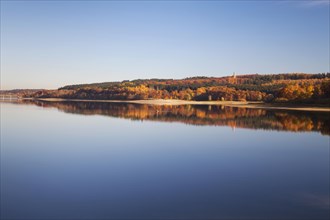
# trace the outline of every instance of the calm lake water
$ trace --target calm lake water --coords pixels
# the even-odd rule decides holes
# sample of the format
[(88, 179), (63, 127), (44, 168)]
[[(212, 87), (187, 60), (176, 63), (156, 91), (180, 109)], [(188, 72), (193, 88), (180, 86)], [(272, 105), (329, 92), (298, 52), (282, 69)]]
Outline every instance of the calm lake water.
[(288, 111), (268, 111), (260, 109), (233, 108), (221, 106), (163, 106), (78, 102), (23, 102), (19, 103), (1, 103), (1, 219), (262, 219), (329, 219), (329, 151), (330, 117), (329, 113), (315, 113)]

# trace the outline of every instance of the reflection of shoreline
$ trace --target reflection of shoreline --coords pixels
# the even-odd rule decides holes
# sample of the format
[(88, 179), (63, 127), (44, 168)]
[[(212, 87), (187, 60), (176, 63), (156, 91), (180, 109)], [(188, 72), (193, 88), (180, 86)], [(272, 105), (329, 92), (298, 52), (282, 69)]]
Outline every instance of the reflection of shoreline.
[(160, 105), (222, 105), (234, 107), (254, 108), (261, 109), (289, 110), (302, 111), (315, 111), (330, 112), (330, 107), (306, 106), (299, 105), (293, 104), (285, 104), (287, 105), (279, 104), (273, 104), (261, 102), (252, 102), (230, 101), (194, 101), (163, 99), (136, 100), (97, 100), (77, 99), (73, 99), (51, 98), (47, 98), (33, 99), (27, 98), (26, 100), (46, 101), (49, 102), (93, 102), (116, 103), (132, 103), (137, 104)]
[(229, 126), (233, 128), (243, 128), (300, 132), (320, 132), (323, 134), (330, 135), (330, 115), (326, 112), (299, 112), (279, 110), (273, 110), (246, 108), (239, 108), (226, 106), (212, 105), (150, 105), (129, 103), (115, 103), (93, 102), (61, 102), (29, 101), (25, 100), (17, 104), (31, 104), (46, 108), (56, 108), (61, 111), (68, 113), (88, 115), (101, 115), (136, 120), (141, 120), (169, 122), (179, 122), (192, 125)]

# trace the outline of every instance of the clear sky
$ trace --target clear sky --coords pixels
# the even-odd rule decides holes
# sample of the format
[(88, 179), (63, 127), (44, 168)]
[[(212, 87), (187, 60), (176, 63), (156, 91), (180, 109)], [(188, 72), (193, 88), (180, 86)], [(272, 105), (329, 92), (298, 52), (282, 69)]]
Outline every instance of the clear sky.
[(271, 73), (304, 72), (310, 73), (329, 72), (329, 0), (317, 1), (313, 0), (303, 1), (214, 1), (90, 1), (1, 1), (1, 89), (28, 88), (55, 88), (68, 84), (129, 80), (139, 78), (182, 78), (192, 76), (218, 76), (231, 75), (234, 71), (238, 74), (251, 73)]

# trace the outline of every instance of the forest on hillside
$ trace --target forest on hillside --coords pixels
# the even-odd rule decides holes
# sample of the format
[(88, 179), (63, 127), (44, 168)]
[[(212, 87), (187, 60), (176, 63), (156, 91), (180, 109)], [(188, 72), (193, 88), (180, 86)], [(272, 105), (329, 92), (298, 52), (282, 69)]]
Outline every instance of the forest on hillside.
[(72, 85), (68, 85), (55, 90), (41, 90), (36, 92), (23, 95), (24, 97), (41, 98), (61, 98), (80, 99), (103, 100), (126, 100), (161, 99), (174, 99), (204, 101), (255, 101), (278, 102), (293, 102), (322, 103), (326, 104), (330, 103), (330, 73), (309, 74), (301, 73), (292, 73), (288, 74), (256, 74), (221, 77), (191, 77), (183, 79), (148, 79), (126, 80), (119, 82), (109, 82), (86, 84)]

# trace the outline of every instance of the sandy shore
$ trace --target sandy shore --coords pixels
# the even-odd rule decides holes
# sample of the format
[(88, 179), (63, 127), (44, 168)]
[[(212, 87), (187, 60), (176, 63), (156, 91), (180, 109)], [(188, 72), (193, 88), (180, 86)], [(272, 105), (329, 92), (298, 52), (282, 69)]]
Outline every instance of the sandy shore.
[(221, 105), (235, 107), (253, 108), (266, 109), (290, 110), (303, 111), (317, 111), (330, 112), (330, 107), (325, 107), (303, 106), (296, 105), (284, 106), (279, 106), (276, 104), (272, 104), (261, 102), (252, 102), (230, 101), (197, 101), (175, 100), (156, 99), (148, 100), (92, 100), (72, 99), (50, 98), (41, 98), (39, 99), (28, 99), (31, 100), (36, 100), (54, 102), (63, 102), (67, 101), (74, 102), (96, 102), (119, 103), (133, 103), (137, 104), (160, 105)]

